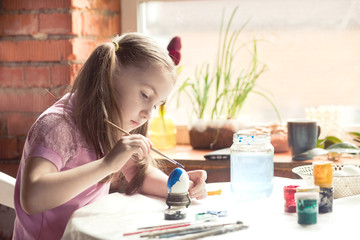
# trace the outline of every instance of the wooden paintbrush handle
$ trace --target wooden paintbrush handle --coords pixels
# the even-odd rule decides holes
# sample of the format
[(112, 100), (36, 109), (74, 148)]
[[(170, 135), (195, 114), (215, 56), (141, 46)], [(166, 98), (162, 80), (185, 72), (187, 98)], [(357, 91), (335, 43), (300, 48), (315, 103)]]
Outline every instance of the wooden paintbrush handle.
[[(171, 162), (176, 165), (181, 166), (179, 167), (185, 168), (184, 166), (172, 159), (168, 157), (164, 154), (158, 150), (152, 147), (151, 146), (151, 150), (162, 156), (167, 160)], [(104, 123), (105, 122), (109, 124), (123, 133), (128, 136), (131, 135), (131, 134), (127, 132), (115, 124), (111, 122), (107, 119), (104, 119)]]

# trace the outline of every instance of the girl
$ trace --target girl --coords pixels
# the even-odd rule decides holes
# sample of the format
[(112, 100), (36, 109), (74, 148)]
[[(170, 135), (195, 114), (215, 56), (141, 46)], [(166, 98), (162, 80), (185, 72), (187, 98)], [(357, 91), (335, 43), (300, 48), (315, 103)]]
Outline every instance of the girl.
[[(168, 53), (147, 37), (136, 33), (133, 33), (114, 38), (112, 43), (105, 43), (96, 48), (85, 63), (76, 78), (72, 90), (41, 115), (30, 129), (25, 144), (15, 186), (15, 202), (16, 216), (13, 239), (60, 239), (71, 216), (75, 210), (92, 202), (109, 192), (110, 182), (119, 171), (128, 182), (124, 193), (129, 194), (137, 192), (165, 197), (167, 193), (166, 181), (168, 177), (155, 166), (149, 155), (152, 144), (145, 135), (152, 110), (164, 102), (172, 89), (176, 78), (174, 65)], [(201, 170), (188, 172), (191, 182), (189, 191), (192, 198), (202, 199), (206, 196), (205, 181), (207, 172)], [(105, 118), (133, 134), (128, 137), (104, 122)]]

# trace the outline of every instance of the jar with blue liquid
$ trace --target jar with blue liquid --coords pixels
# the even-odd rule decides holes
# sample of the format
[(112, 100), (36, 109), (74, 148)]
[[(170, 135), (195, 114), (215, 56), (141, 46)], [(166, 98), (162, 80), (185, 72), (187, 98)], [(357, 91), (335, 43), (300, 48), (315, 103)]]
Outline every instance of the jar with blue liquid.
[(274, 153), (274, 149), (270, 142), (271, 138), (269, 133), (257, 131), (243, 131), (236, 132), (233, 136), (233, 143), (230, 149), (231, 174), (230, 172), (231, 180), (231, 190), (236, 200), (245, 200), (243, 201), (259, 199), (270, 196), (273, 190), (274, 165), (273, 161)]

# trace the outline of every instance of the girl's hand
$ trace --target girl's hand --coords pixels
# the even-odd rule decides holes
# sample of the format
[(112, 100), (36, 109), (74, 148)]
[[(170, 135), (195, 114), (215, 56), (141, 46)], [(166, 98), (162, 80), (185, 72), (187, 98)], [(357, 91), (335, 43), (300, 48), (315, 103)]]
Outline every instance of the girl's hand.
[(150, 150), (152, 145), (151, 141), (147, 138), (139, 134), (135, 134), (131, 135), (122, 137), (105, 157), (104, 160), (108, 167), (109, 166), (112, 172), (116, 172), (120, 170), (131, 157), (136, 154), (138, 159), (142, 159), (150, 154)]
[(207, 197), (206, 184), (205, 182), (207, 178), (207, 174), (206, 171), (202, 170), (195, 170), (193, 171), (189, 171), (187, 172), (190, 180), (189, 190), (190, 196), (190, 198), (195, 198), (198, 200), (203, 199)]

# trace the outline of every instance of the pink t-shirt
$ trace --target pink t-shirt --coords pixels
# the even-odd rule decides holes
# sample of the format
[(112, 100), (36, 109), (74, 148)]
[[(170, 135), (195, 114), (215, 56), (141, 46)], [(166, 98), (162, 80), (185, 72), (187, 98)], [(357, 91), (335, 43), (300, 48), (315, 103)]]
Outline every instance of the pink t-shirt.
[(70, 119), (69, 114), (73, 109), (73, 99), (70, 100), (70, 104), (65, 108), (65, 101), (71, 96), (67, 94), (41, 115), (30, 129), (24, 147), (23, 153), (16, 180), (14, 201), (15, 200), (16, 217), (14, 227), (13, 239), (24, 239), (28, 240), (35, 239), (60, 239), (62, 236), (68, 221), (74, 211), (81, 207), (86, 205), (109, 193), (110, 183), (97, 183), (62, 205), (39, 214), (29, 215), (22, 209), (20, 202), (20, 189), (22, 173), (24, 169), (26, 159), (30, 157), (41, 157), (46, 159), (53, 163), (59, 171), (64, 171), (90, 162), (97, 159), (95, 152), (84, 140), (81, 136), (73, 121)]

